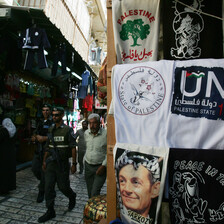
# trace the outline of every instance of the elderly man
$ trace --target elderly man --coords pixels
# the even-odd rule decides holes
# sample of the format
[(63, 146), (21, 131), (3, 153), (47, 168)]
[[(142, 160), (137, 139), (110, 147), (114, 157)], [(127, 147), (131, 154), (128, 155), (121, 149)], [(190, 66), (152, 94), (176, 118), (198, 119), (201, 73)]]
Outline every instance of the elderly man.
[(149, 216), (152, 203), (152, 199), (157, 198), (159, 194), (160, 188), (160, 173), (159, 158), (152, 156), (147, 156), (147, 157), (143, 154), (128, 151), (124, 151), (124, 152), (117, 160), (115, 165), (117, 173), (118, 185), (123, 206), (124, 206), (123, 210), (124, 218), (125, 219), (132, 217), (136, 217), (140, 215), (142, 221), (144, 219), (150, 221), (151, 219), (150, 214)]
[(100, 117), (98, 114), (92, 113), (94, 114), (90, 114), (88, 118), (89, 128), (86, 132), (85, 130), (84, 136), (86, 143), (85, 166), (85, 179), (86, 181), (88, 194), (89, 198), (100, 194), (101, 189), (105, 182), (106, 178), (107, 153), (107, 131), (104, 129), (100, 127)]

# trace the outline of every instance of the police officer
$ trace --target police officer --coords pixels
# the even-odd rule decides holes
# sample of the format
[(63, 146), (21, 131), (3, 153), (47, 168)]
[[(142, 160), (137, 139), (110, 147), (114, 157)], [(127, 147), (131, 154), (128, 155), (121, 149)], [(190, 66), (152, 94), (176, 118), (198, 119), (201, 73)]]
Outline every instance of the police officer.
[(44, 152), (44, 145), (46, 144), (47, 138), (48, 129), (52, 124), (53, 123), (51, 115), (51, 105), (49, 104), (44, 104), (42, 107), (42, 111), (43, 119), (41, 119), (37, 126), (36, 130), (35, 130), (33, 136), (32, 134), (31, 140), (33, 143), (37, 143), (37, 148), (34, 155), (32, 163), (32, 170), (37, 179), (40, 180), (39, 187), (38, 185), (39, 191), (37, 198), (37, 203), (41, 203), (44, 199), (44, 192), (45, 184), (44, 177), (44, 173), (42, 169), (43, 158)]
[(38, 219), (39, 223), (45, 222), (55, 217), (54, 202), (56, 196), (55, 187), (56, 182), (59, 189), (65, 196), (69, 198), (69, 202), (68, 209), (70, 211), (75, 207), (76, 201), (76, 193), (71, 189), (70, 185), (69, 174), (70, 170), (69, 157), (73, 156), (72, 157), (72, 161), (71, 172), (73, 175), (76, 171), (76, 144), (73, 129), (63, 123), (64, 109), (61, 107), (56, 107), (52, 109), (52, 115), (54, 124), (49, 129), (48, 136), (48, 140), (46, 146), (46, 151), (44, 155), (43, 164), (43, 170), (45, 170), (45, 196), (47, 211), (45, 214)]

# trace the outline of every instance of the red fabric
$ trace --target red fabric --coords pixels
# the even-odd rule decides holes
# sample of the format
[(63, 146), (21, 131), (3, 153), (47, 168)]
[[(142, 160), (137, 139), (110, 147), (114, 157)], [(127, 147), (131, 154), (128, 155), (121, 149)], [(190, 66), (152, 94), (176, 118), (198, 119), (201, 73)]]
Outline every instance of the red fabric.
[(87, 99), (86, 101), (87, 95), (83, 100), (83, 102), (82, 107), (87, 109)]
[(83, 108), (86, 108), (88, 112), (89, 111), (92, 111), (93, 101), (93, 95), (91, 96), (88, 94), (83, 101)]

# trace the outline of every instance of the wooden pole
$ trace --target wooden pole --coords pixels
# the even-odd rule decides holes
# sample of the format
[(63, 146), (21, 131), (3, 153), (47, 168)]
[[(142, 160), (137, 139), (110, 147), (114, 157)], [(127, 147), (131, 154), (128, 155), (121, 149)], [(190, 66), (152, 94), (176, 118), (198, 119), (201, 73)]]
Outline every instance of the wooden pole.
[[(107, 223), (117, 218), (117, 209), (116, 190), (116, 186), (115, 173), (113, 163), (113, 149), (116, 142), (115, 135), (115, 129), (114, 120), (113, 116), (112, 116), (108, 114), (107, 119)], [(108, 111), (110, 106), (112, 97), (111, 90), (111, 80), (112, 68), (116, 63), (116, 56), (114, 44), (113, 24), (112, 21), (112, 0), (107, 0), (107, 105)]]

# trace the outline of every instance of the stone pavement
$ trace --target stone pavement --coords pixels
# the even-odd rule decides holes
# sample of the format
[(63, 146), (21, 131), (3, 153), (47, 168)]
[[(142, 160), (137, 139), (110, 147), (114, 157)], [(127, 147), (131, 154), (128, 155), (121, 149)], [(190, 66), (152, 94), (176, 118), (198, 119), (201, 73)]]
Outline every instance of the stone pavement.
[[(8, 195), (0, 196), (0, 224), (15, 224), (38, 223), (38, 218), (46, 212), (45, 201), (41, 203), (36, 203), (36, 199), (38, 191), (38, 181), (33, 175), (30, 167), (17, 172), (17, 186), (16, 190), (11, 191)], [(69, 200), (56, 188), (56, 197), (55, 204), (56, 218), (44, 223), (49, 224), (67, 224), (71, 223), (75, 224), (79, 224), (83, 223), (83, 213), (84, 207), (88, 199), (87, 191), (83, 173), (79, 175), (77, 171), (74, 175), (70, 175), (71, 185), (72, 189), (77, 193), (76, 204), (75, 208), (71, 212), (67, 211), (68, 204)], [(106, 194), (106, 182), (102, 189), (101, 194)]]

